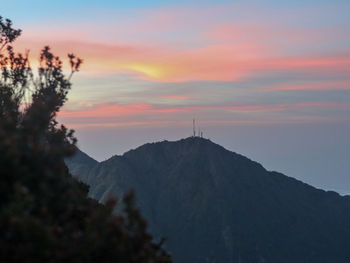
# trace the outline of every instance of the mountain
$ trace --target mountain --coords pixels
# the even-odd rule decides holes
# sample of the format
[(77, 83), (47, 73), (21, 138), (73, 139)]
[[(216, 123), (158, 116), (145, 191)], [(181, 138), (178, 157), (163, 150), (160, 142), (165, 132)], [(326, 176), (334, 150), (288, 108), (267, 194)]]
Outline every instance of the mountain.
[(350, 263), (350, 196), (341, 196), (334, 192), (320, 190), (295, 179), (279, 173), (265, 170), (262, 165), (243, 156), (227, 150), (209, 140), (197, 137), (192, 137), (175, 142), (166, 141), (146, 144), (121, 156), (115, 156), (101, 163), (95, 162), (80, 152), (67, 163), (73, 175), (90, 185), (90, 196), (102, 202), (110, 196), (120, 196), (131, 188), (136, 191), (138, 204), (149, 223), (150, 230), (155, 236), (167, 238), (166, 247), (172, 254), (176, 263), (200, 263), (204, 262), (233, 263)]
[(69, 158), (65, 160), (66, 164), (69, 168), (71, 174), (80, 176), (80, 180), (85, 181), (84, 179), (84, 175), (90, 170), (98, 164), (98, 162), (83, 152), (78, 149), (77, 148), (75, 155), (71, 158)]

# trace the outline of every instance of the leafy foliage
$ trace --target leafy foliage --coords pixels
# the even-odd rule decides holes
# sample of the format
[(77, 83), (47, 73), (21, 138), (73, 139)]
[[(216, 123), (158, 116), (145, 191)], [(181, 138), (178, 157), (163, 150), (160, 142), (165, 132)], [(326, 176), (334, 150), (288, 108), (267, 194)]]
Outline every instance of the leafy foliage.
[(71, 87), (70, 77), (79, 70), (82, 60), (72, 54), (68, 55), (72, 73), (67, 77), (63, 72), (60, 58), (52, 54), (48, 46), (41, 51), (39, 73), (33, 74), (27, 54), (16, 53), (10, 44), (20, 35), (21, 31), (12, 28), (11, 20), (4, 20), (0, 17), (0, 185), (0, 262), (165, 262), (170, 262), (170, 256), (157, 244), (153, 243), (151, 235), (146, 232), (146, 223), (133, 203), (133, 192), (124, 197), (124, 212), (118, 215), (113, 214), (117, 201), (111, 200), (104, 206), (87, 197), (88, 187), (72, 178), (63, 160), (74, 153), (76, 140), (72, 131), (57, 123), (55, 116), (67, 99), (67, 94)]

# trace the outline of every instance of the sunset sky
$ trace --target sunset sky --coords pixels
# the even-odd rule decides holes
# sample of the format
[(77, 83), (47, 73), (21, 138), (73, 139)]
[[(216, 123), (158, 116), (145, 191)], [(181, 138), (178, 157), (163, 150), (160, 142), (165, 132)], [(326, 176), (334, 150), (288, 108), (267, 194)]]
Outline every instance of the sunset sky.
[(73, 88), (69, 96), (69, 101), (59, 114), (60, 121), (76, 131), (80, 148), (99, 161), (147, 142), (179, 139), (191, 135), (193, 117), (197, 120), (205, 136), (229, 149), (245, 155), (261, 163), (269, 170), (277, 170), (316, 186), (350, 194), (350, 0), (305, 0), (191, 1), (117, 1), (63, 0), (59, 1), (37, 0), (1, 0), (1, 16), (11, 19), (24, 32), (15, 46), (20, 51), (30, 48), (34, 66), (40, 49), (45, 45), (50, 45), (55, 53), (63, 57), (69, 52), (73, 52), (85, 60), (82, 69), (73, 79)]

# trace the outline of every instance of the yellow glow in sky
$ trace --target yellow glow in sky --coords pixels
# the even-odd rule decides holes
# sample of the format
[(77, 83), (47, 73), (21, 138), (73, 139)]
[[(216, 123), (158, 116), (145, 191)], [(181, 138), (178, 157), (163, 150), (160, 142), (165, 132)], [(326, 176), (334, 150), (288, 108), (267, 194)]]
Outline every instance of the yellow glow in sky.
[(160, 79), (164, 78), (165, 74), (165, 69), (158, 65), (154, 65), (146, 63), (132, 63), (134, 64), (130, 64), (125, 67), (129, 70), (137, 72), (147, 76), (148, 77), (154, 79)]

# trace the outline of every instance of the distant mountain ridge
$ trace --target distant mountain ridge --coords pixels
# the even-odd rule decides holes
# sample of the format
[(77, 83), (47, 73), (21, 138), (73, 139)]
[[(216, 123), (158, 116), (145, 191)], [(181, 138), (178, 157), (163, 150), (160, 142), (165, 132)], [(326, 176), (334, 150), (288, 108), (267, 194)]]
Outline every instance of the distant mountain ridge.
[(71, 174), (76, 175), (80, 175), (82, 176), (89, 171), (94, 167), (99, 164), (99, 162), (89, 156), (85, 153), (77, 149), (77, 150), (73, 158), (66, 159), (66, 164), (69, 168)]
[(148, 219), (151, 232), (158, 236), (164, 236), (168, 238), (166, 246), (173, 255), (175, 262), (192, 263), (200, 262), (303, 263), (350, 263), (350, 196), (343, 197), (334, 192), (326, 192), (279, 173), (266, 171), (260, 164), (243, 156), (227, 150), (209, 140), (197, 137), (191, 137), (174, 142), (166, 141), (146, 144), (119, 156), (115, 156), (101, 163), (97, 162), (80, 151), (66, 163), (73, 175), (90, 186), (90, 196), (102, 202), (111, 195), (119, 197), (130, 189), (135, 189), (138, 203), (144, 215)]

